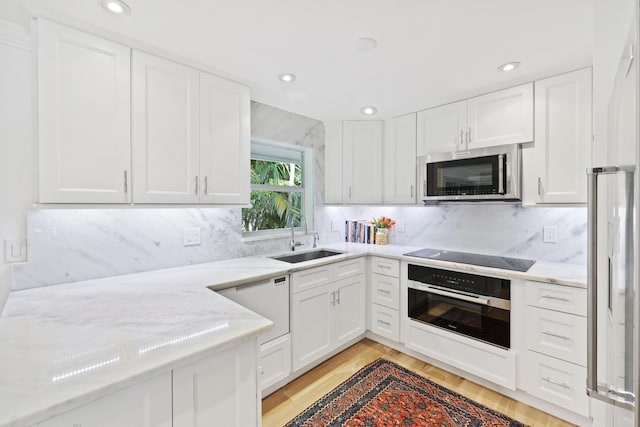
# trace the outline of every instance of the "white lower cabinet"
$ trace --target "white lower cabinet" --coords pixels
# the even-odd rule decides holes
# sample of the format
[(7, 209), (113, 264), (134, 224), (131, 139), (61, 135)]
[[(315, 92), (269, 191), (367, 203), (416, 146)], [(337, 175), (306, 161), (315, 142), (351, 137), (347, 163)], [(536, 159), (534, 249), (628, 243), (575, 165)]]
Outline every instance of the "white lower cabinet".
[(376, 304), (371, 304), (371, 322), (370, 329), (373, 333), (394, 341), (399, 341), (400, 330), (399, 317), (399, 311), (383, 306)]
[(365, 329), (365, 289), (364, 258), (337, 263), (291, 274), (292, 285), (291, 310), (292, 368), (294, 372), (312, 363), (344, 344), (364, 333)]
[(429, 326), (412, 320), (407, 321), (406, 347), (490, 381), (513, 390), (516, 390), (516, 355), (514, 351), (507, 350), (457, 335), (448, 331)]
[(253, 340), (229, 349), (202, 360), (173, 371), (173, 427), (215, 426), (213, 425), (243, 427), (257, 425), (259, 413), (257, 399), (259, 395), (257, 387), (257, 342)]
[(532, 395), (584, 416), (589, 416), (589, 399), (586, 393), (586, 367), (567, 362), (532, 351), (528, 351), (525, 358), (527, 366), (523, 389)]
[(381, 257), (373, 257), (371, 262), (370, 311), (370, 324), (369, 329), (376, 334), (396, 342), (400, 341), (400, 261)]
[(261, 390), (263, 391), (287, 377), (291, 372), (291, 335), (287, 334), (260, 345), (259, 368)]
[(187, 365), (159, 375), (144, 382), (107, 396), (39, 424), (40, 427), (138, 427), (142, 426), (155, 427), (232, 426), (241, 427), (259, 425), (260, 409), (257, 370), (257, 342), (255, 338)]
[(526, 281), (525, 299), (527, 304), (523, 308), (526, 320), (524, 331), (526, 350), (523, 349), (524, 357), (519, 360), (526, 365), (521, 370), (523, 383), (518, 386), (528, 393), (553, 404), (584, 416), (589, 416), (589, 400), (585, 390), (587, 372), (586, 367), (587, 330), (586, 313), (586, 289), (530, 281)]
[(97, 400), (39, 424), (40, 427), (109, 427), (113, 426), (126, 427), (172, 427), (172, 408), (171, 371), (163, 374), (139, 384)]

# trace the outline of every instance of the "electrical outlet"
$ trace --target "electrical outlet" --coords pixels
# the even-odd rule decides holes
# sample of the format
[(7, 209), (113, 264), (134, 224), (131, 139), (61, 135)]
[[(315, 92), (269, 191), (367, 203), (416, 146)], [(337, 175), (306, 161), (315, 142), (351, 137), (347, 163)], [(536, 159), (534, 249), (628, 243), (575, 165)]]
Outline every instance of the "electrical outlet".
[(11, 263), (16, 262), (27, 262), (27, 243), (26, 238), (22, 240), (5, 240), (5, 262)]
[(192, 246), (201, 244), (201, 232), (200, 228), (185, 228), (183, 231), (183, 246)]
[[(331, 232), (336, 232), (340, 231), (340, 228), (338, 226), (338, 224), (341, 222), (336, 220), (331, 220), (330, 229)], [(344, 226), (343, 227), (344, 229)]]
[(397, 228), (397, 231), (401, 233), (404, 233), (406, 230), (406, 222), (402, 219), (397, 219), (396, 222), (395, 228)]
[(558, 241), (557, 231), (557, 227), (555, 226), (544, 226), (543, 229), (543, 242), (548, 243), (557, 243)]

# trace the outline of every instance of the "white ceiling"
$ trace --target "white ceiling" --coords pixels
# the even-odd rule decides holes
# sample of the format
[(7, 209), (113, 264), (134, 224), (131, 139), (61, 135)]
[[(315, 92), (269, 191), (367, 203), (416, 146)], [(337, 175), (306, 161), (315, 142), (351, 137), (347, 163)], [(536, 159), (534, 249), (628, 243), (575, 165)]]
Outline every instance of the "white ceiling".
[[(254, 100), (324, 121), (365, 118), (358, 112), (362, 105), (375, 105), (380, 112), (374, 118), (388, 118), (591, 64), (592, 52), (592, 0), (173, 0), (125, 0), (133, 10), (130, 16), (122, 18), (109, 15), (99, 5), (97, 0), (28, 0), (28, 4), (48, 8), (96, 29), (106, 30), (200, 63), (249, 85)], [(356, 51), (355, 40), (362, 37), (373, 37), (379, 45), (373, 52), (363, 54)], [(524, 64), (513, 73), (499, 73), (496, 67), (510, 61), (519, 61)], [(294, 84), (284, 84), (276, 77), (285, 71), (298, 75)]]

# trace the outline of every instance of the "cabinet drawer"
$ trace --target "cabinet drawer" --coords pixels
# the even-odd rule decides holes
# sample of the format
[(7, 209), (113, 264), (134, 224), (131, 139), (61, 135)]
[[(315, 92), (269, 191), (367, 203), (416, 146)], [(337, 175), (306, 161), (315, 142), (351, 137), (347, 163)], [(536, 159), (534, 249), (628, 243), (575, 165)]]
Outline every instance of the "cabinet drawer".
[(334, 271), (334, 280), (338, 280), (357, 275), (364, 273), (364, 266), (365, 258), (358, 258), (352, 260), (340, 262), (333, 265)]
[(383, 306), (376, 304), (371, 304), (371, 331), (379, 335), (395, 341), (399, 341), (399, 311)]
[(326, 265), (321, 267), (312, 268), (292, 273), (290, 276), (292, 293), (295, 293), (327, 284), (333, 281), (332, 276), (333, 270), (332, 265)]
[(372, 302), (392, 309), (399, 310), (399, 278), (376, 274), (372, 274), (371, 297)]
[(523, 389), (530, 394), (584, 416), (589, 416), (589, 404), (587, 395), (585, 391), (586, 373), (586, 368), (534, 352), (529, 350), (526, 355), (527, 361), (527, 367), (524, 379)]
[(290, 334), (287, 334), (261, 345), (259, 359), (259, 369), (261, 389), (264, 390), (272, 385), (285, 378), (291, 373), (291, 341)]
[(407, 348), (417, 351), (425, 355), (476, 375), (486, 380), (513, 390), (516, 390), (516, 352), (503, 349), (452, 333), (446, 330), (440, 329), (411, 320), (406, 320), (406, 336), (403, 336)]
[(400, 271), (400, 264), (398, 260), (391, 259), (379, 257), (372, 257), (372, 273), (383, 274), (389, 276), (395, 277), (399, 277)]
[(586, 289), (572, 287), (552, 284), (547, 284), (538, 282), (526, 281), (526, 304), (548, 309), (555, 310), (582, 316), (586, 316), (587, 302)]
[(526, 337), (528, 349), (532, 350), (586, 367), (587, 329), (586, 318), (578, 316), (531, 306), (527, 306), (525, 311), (527, 320), (526, 325)]

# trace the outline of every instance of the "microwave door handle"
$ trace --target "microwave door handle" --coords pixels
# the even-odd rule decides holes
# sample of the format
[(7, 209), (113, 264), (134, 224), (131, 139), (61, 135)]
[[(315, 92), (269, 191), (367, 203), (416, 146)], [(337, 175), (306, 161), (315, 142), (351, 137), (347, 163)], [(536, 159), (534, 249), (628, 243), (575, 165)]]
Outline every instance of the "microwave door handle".
[(504, 183), (504, 154), (499, 154), (501, 155), (498, 155), (498, 192), (500, 194), (505, 194)]

